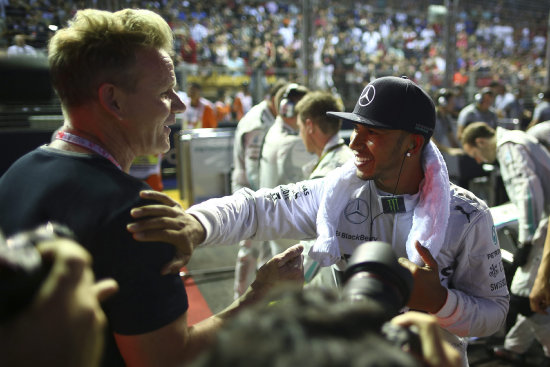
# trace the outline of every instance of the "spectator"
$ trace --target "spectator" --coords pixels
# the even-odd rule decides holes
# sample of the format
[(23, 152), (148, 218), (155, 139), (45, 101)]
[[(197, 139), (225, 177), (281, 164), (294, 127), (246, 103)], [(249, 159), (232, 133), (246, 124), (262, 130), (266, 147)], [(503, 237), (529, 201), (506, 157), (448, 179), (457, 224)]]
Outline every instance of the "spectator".
[(237, 120), (240, 121), (243, 117), (251, 108), (253, 104), (253, 100), (249, 89), (249, 85), (247, 82), (243, 82), (240, 87), (234, 98), (233, 105), (233, 112), (235, 115)]
[(497, 124), (497, 116), (493, 109), (494, 97), (494, 93), (490, 87), (484, 87), (474, 97), (474, 102), (464, 107), (459, 113), (457, 123), (457, 137), (460, 142), (462, 133), (462, 132), (467, 125), (473, 122), (486, 122), (491, 128), (496, 128)]
[(463, 154), (459, 141), (456, 138), (456, 122), (452, 116), (455, 106), (455, 93), (450, 89), (443, 88), (438, 91), (436, 98), (436, 122), (432, 139), (435, 144), (443, 154), (456, 155)]
[(246, 65), (245, 60), (241, 57), (237, 48), (232, 48), (229, 55), (225, 61), (225, 66), (229, 69), (229, 73), (235, 76), (241, 76), (244, 74)]
[(490, 87), (493, 91), (495, 96), (494, 106), (495, 112), (499, 118), (506, 117), (505, 110), (506, 106), (510, 104), (515, 100), (515, 95), (506, 90), (506, 85), (502, 82), (498, 81), (494, 81), (490, 83)]
[[(511, 311), (518, 311), (516, 323), (507, 333), (503, 346), (494, 347), (494, 353), (498, 357), (514, 361), (519, 360), (527, 351), (535, 338), (542, 344), (546, 357), (550, 359), (550, 316), (532, 315), (529, 304), (529, 293), (533, 286), (534, 279), (540, 263), (542, 251), (547, 229), (547, 219), (550, 212), (550, 188), (546, 183), (550, 178), (550, 153), (535, 139), (524, 132), (517, 130), (509, 130), (499, 127), (493, 129), (483, 122), (470, 124), (464, 131), (462, 141), (465, 152), (479, 163), (491, 163), (498, 162), (505, 187), (510, 199), (517, 209), (519, 247), (514, 256), (514, 264), (518, 266), (511, 284)], [(511, 322), (516, 312), (512, 312), (509, 316)]]
[(35, 48), (27, 44), (26, 43), (26, 36), (22, 34), (17, 34), (14, 38), (14, 44), (8, 47), (7, 52), (8, 57), (17, 56), (21, 56), (36, 57), (37, 55)]
[(212, 102), (202, 96), (202, 88), (200, 84), (196, 83), (191, 83), (188, 90), (188, 102), (187, 107), (181, 116), (182, 116), (182, 128), (183, 130), (199, 128), (213, 128), (217, 127), (217, 121), (214, 106)]
[[(65, 124), (54, 142), (30, 152), (13, 164), (0, 180), (0, 227), (9, 235), (51, 220), (65, 224), (75, 232), (77, 240), (92, 254), (94, 275), (99, 279), (112, 276), (120, 286), (120, 292), (105, 304), (105, 312), (110, 326), (102, 365), (179, 366), (192, 359), (210, 340), (223, 321), (246, 305), (256, 301), (281, 278), (302, 282), (300, 263), (301, 246), (297, 246), (268, 262), (259, 272), (254, 284), (242, 298), (225, 310), (191, 327), (187, 323), (188, 298), (178, 273), (171, 273), (175, 251), (169, 243), (172, 234), (159, 234), (152, 223), (184, 223), (170, 216), (181, 211), (174, 200), (167, 200), (157, 191), (149, 191), (140, 195), (140, 191), (149, 188), (145, 183), (127, 174), (136, 155), (159, 154), (169, 150), (169, 125), (175, 124), (175, 114), (184, 110), (185, 106), (175, 92), (176, 80), (170, 53), (173, 49), (171, 28), (159, 15), (147, 10), (126, 9), (114, 13), (88, 9), (78, 11), (68, 27), (57, 32), (49, 43), (49, 57), (52, 79), (66, 114)], [(130, 221), (143, 213), (149, 218), (148, 227)], [(185, 260), (191, 255), (187, 252), (179, 255)], [(161, 197), (161, 208), (154, 199)], [(137, 243), (137, 239), (156, 243)], [(136, 206), (144, 207), (131, 211)]]

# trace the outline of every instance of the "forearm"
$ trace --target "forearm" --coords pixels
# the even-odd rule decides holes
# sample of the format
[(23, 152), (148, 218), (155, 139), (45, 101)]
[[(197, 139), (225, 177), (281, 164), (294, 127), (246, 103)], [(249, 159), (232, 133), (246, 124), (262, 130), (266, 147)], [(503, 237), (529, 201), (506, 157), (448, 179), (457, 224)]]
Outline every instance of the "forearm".
[(505, 321), (508, 310), (509, 296), (501, 296), (486, 298), (473, 297), (452, 288), (449, 292), (447, 303), (436, 315), (439, 325), (458, 336), (476, 336), (480, 337), (492, 335), (501, 328)]

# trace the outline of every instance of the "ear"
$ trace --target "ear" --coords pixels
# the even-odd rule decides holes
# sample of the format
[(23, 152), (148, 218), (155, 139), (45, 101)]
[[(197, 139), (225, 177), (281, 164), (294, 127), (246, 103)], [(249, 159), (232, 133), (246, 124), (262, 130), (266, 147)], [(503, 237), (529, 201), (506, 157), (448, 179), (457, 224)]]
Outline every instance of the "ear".
[(304, 124), (304, 126), (306, 130), (307, 133), (311, 134), (313, 131), (315, 127), (315, 125), (311, 119), (309, 118), (307, 118)]
[(416, 134), (411, 134), (411, 138), (408, 147), (407, 153), (409, 153), (412, 155), (418, 154), (421, 150), (424, 144), (424, 138), (422, 135)]
[(105, 112), (106, 112), (118, 120), (122, 120), (123, 119), (121, 106), (120, 102), (121, 94), (121, 90), (114, 85), (110, 83), (104, 83), (99, 86), (98, 91), (98, 97), (100, 105), (102, 106)]
[(487, 142), (487, 139), (480, 137), (476, 137), (474, 141), (475, 145), (476, 148), (480, 148), (485, 146)]

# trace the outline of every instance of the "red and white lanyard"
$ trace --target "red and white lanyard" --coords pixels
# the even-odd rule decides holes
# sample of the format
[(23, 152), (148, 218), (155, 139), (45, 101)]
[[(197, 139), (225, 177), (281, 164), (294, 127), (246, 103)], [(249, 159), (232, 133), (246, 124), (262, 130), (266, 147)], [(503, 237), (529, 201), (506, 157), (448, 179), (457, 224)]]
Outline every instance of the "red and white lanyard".
[(87, 149), (91, 150), (112, 162), (115, 166), (122, 170), (121, 166), (112, 155), (99, 145), (92, 142), (80, 136), (63, 131), (59, 131), (56, 135), (56, 139), (71, 143)]

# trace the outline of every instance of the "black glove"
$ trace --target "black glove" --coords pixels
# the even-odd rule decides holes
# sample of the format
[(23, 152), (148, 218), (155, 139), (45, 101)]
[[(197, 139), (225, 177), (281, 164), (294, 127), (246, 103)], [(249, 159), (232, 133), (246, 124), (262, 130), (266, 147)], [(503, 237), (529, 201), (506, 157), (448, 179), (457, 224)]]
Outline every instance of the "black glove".
[(524, 242), (526, 243), (520, 243), (514, 255), (513, 260), (513, 265), (517, 267), (519, 267), (525, 265), (527, 261), (530, 252), (532, 248), (532, 244), (528, 242)]

